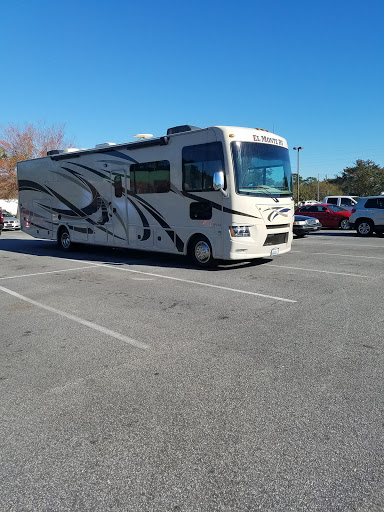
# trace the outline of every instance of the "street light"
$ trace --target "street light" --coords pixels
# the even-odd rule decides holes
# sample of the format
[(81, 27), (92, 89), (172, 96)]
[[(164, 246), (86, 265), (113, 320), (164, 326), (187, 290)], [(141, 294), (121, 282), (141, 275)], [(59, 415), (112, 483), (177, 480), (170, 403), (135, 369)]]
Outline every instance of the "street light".
[(297, 204), (299, 207), (299, 178), (299, 156), (300, 150), (305, 149), (302, 147), (294, 147), (293, 150), (297, 150), (298, 152), (297, 169)]

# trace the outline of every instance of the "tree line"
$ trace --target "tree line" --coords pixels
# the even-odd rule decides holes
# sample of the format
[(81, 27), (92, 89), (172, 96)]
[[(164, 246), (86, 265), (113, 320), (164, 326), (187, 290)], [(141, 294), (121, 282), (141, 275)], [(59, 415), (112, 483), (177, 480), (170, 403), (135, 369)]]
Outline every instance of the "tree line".
[[(41, 122), (36, 124), (27, 123), (21, 128), (12, 123), (0, 130), (0, 199), (13, 199), (17, 197), (17, 184), (16, 163), (20, 161), (46, 156), (47, 151), (54, 149), (63, 149), (73, 146), (72, 141), (65, 137), (65, 124), (48, 126)], [(384, 191), (384, 169), (371, 160), (364, 160), (358, 159), (352, 167), (346, 167), (334, 178), (321, 181), (314, 177), (305, 178), (299, 177), (299, 201), (314, 199), (321, 200), (328, 195), (351, 195), (362, 196), (377, 195)], [(297, 203), (297, 174), (293, 173), (294, 185), (294, 198)]]
[(26, 122), (22, 128), (12, 122), (6, 127), (0, 130), (0, 199), (12, 199), (17, 198), (18, 193), (17, 182), (17, 162), (46, 156), (47, 152), (54, 149), (64, 149), (72, 146), (72, 142), (65, 137), (65, 124), (46, 126), (42, 121), (35, 124)]
[[(367, 160), (357, 159), (352, 167), (345, 167), (335, 178), (327, 179), (321, 181), (314, 177), (305, 178), (299, 177), (299, 201), (312, 200), (320, 200), (329, 195), (348, 195), (364, 197), (365, 196), (378, 195), (384, 192), (384, 169), (371, 160)], [(297, 202), (297, 174), (293, 174), (294, 182), (294, 197)]]

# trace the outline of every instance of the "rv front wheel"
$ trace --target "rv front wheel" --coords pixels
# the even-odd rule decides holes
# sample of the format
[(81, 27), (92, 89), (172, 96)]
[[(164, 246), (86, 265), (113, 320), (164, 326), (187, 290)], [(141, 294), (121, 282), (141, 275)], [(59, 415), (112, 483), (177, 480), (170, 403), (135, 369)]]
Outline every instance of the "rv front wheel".
[(61, 249), (65, 251), (70, 251), (72, 247), (70, 236), (68, 231), (66, 228), (62, 228), (59, 233), (58, 238), (58, 243)]
[(189, 252), (192, 259), (199, 267), (207, 268), (213, 265), (214, 261), (212, 254), (212, 250), (211, 245), (208, 239), (202, 235), (200, 235), (193, 238), (190, 243)]

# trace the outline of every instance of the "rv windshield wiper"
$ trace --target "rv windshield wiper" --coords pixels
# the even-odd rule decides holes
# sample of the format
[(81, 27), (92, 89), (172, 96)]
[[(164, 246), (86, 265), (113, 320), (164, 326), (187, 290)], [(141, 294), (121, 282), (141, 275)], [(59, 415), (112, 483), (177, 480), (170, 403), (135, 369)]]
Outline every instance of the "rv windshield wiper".
[(246, 188), (240, 189), (240, 192), (242, 192), (245, 194), (250, 195), (255, 193), (269, 197), (269, 193), (268, 195), (265, 191), (258, 191), (254, 190), (260, 188), (258, 187), (248, 187)]
[(272, 194), (275, 193), (279, 193), (277, 192), (271, 192), (269, 193), (265, 190), (258, 190), (261, 189), (265, 189), (270, 190), (273, 188), (266, 185), (260, 185), (256, 186), (251, 186), (247, 187), (247, 189), (251, 189), (255, 191), (256, 193), (266, 195), (264, 196), (271, 197), (275, 202), (279, 202), (279, 200), (278, 198), (273, 196)]

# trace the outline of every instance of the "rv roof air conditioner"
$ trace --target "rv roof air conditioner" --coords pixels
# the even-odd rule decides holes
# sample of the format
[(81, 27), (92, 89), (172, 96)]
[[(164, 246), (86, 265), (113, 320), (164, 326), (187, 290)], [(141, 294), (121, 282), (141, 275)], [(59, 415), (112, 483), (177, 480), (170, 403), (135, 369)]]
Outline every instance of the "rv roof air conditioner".
[(146, 140), (151, 138), (154, 136), (151, 134), (137, 134), (132, 137), (139, 140)]
[(71, 153), (80, 151), (80, 149), (78, 148), (70, 147), (72, 148), (67, 148), (63, 150), (56, 149), (54, 150), (47, 151), (47, 156), (50, 156), (60, 154)]
[(80, 149), (79, 148), (71, 147), (66, 149), (65, 149), (61, 152), (64, 153), (71, 153), (80, 151)]
[(106, 142), (104, 143), (96, 144), (95, 148), (103, 148), (113, 146), (117, 145), (115, 144), (117, 143), (110, 142)]
[(177, 126), (169, 128), (168, 127), (167, 134), (168, 135), (179, 133), (196, 130), (200, 130), (201, 128), (189, 125), (179, 125), (181, 126)]

